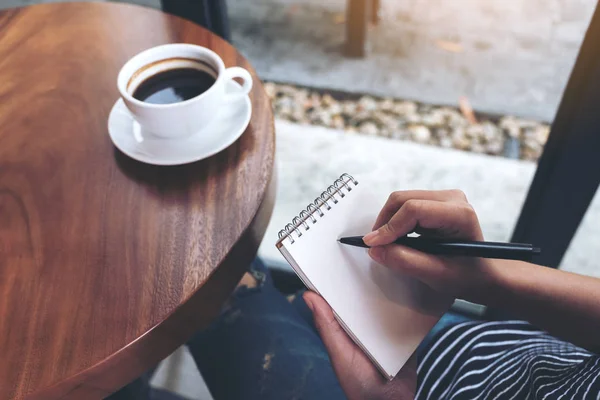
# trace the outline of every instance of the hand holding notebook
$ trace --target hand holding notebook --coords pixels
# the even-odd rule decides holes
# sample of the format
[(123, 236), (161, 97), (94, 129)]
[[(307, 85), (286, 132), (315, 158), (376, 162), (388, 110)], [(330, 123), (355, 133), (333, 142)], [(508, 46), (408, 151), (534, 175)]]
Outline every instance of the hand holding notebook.
[(374, 262), (364, 249), (341, 245), (337, 240), (341, 237), (363, 234), (370, 230), (386, 199), (373, 198), (365, 182), (359, 182), (345, 174), (280, 232), (277, 246), (286, 259), (308, 288), (318, 293), (329, 303), (342, 327), (388, 379), (392, 379), (407, 361), (423, 338), (452, 303), (452, 298), (434, 291), (422, 283), (395, 272)]

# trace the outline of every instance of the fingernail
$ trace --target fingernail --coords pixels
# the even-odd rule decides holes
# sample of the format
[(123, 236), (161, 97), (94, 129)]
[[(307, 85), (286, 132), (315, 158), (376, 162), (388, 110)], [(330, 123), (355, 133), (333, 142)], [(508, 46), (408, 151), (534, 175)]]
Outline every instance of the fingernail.
[(383, 261), (383, 257), (385, 249), (382, 247), (372, 247), (374, 248), (370, 248), (368, 252), (370, 257), (376, 261), (380, 262)]
[(369, 233), (363, 237), (363, 241), (368, 245), (379, 235), (379, 232), (378, 231), (374, 231)]

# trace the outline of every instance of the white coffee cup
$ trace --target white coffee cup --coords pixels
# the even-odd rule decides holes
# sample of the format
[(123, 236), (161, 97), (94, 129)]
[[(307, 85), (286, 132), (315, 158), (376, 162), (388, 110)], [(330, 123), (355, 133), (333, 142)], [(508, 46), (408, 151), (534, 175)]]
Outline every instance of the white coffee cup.
[[(248, 71), (240, 67), (225, 68), (223, 60), (212, 50), (197, 45), (185, 44), (167, 44), (148, 49), (138, 54), (125, 63), (118, 75), (117, 84), (121, 96), (126, 106), (144, 131), (160, 137), (169, 138), (185, 137), (197, 133), (209, 124), (222, 107), (226, 106), (228, 102), (238, 100), (247, 95), (252, 87), (252, 77)], [(197, 96), (187, 100), (170, 104), (155, 104), (142, 101), (133, 97), (135, 90), (147, 79), (161, 72), (177, 68), (197, 68), (209, 73), (215, 78), (214, 84), (206, 91)], [(226, 91), (227, 83), (234, 78), (239, 78), (243, 80), (242, 90), (233, 94)]]

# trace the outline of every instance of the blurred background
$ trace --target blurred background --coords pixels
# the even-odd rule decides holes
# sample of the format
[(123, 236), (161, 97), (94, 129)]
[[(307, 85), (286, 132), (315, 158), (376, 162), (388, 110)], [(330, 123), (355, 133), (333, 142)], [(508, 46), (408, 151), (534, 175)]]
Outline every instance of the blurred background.
[[(253, 63), (272, 101), (277, 131), (278, 197), (273, 217), (259, 254), (270, 267), (286, 271), (290, 269), (274, 247), (278, 231), (343, 172), (364, 176), (372, 190), (384, 196), (394, 190), (462, 188), (477, 211), (487, 240), (506, 241), (510, 239), (576, 58), (596, 4), (596, 0), (384, 0), (368, 2), (364, 0), (208, 0), (208, 9), (202, 0), (134, 0), (130, 3), (169, 11), (201, 23), (227, 38)], [(600, 241), (600, 198), (596, 195), (559, 268), (599, 277)], [(191, 398), (211, 398), (198, 381), (196, 371), (185, 352), (180, 351), (163, 363), (152, 383), (169, 388)], [(50, 1), (42, 0), (0, 0), (2, 9)]]

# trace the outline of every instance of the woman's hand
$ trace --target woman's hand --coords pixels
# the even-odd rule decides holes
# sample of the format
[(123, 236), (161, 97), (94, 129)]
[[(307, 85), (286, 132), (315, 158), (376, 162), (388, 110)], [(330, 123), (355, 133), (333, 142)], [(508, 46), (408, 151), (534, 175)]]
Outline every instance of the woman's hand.
[(483, 237), (476, 214), (461, 191), (402, 191), (393, 193), (381, 211), (371, 233), (365, 236), (364, 242), (371, 247), (369, 253), (373, 259), (386, 266), (420, 280), (435, 290), (478, 303), (502, 309), (514, 317), (526, 320), (556, 336), (593, 351), (600, 351), (600, 336), (596, 335), (600, 328), (600, 279), (588, 277), (518, 261), (432, 255), (391, 243), (397, 238), (413, 232), (428, 236), (481, 241)]
[(318, 294), (311, 292), (305, 292), (304, 297), (305, 301), (313, 313), (315, 324), (327, 349), (335, 372), (340, 382), (342, 388), (349, 400), (369, 399), (376, 400), (398, 400), (413, 399), (416, 387), (416, 362), (414, 354), (392, 381), (387, 381), (380, 373), (364, 353), (348, 336), (336, 320), (330, 306)]
[(413, 232), (432, 237), (482, 241), (483, 235), (475, 212), (462, 192), (457, 190), (446, 191), (400, 191), (392, 193), (378, 216), (371, 233), (364, 237), (365, 243), (372, 247), (369, 251), (370, 256), (381, 264), (420, 280), (437, 291), (472, 301), (482, 301), (482, 294), (487, 293), (494, 280), (494, 260), (469, 257), (446, 257), (427, 254), (404, 246), (393, 244), (394, 240)]

